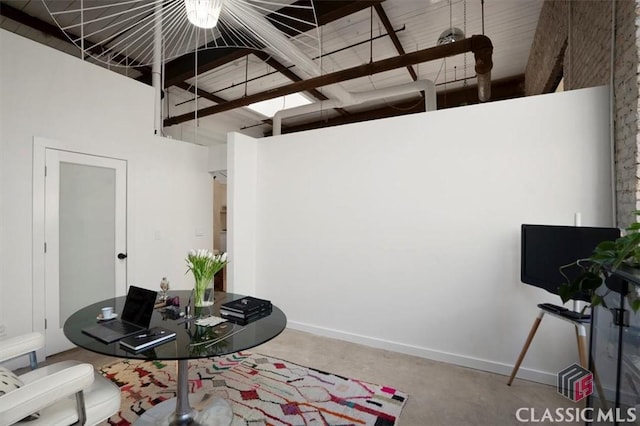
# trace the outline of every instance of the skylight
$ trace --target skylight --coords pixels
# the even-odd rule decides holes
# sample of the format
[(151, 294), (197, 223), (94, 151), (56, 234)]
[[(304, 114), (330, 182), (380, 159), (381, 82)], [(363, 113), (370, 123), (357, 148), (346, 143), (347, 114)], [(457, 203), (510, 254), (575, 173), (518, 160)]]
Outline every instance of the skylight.
[(312, 103), (308, 99), (299, 93), (295, 93), (285, 96), (271, 99), (251, 104), (247, 106), (249, 108), (269, 118), (273, 117), (277, 111), (303, 105), (306, 105)]

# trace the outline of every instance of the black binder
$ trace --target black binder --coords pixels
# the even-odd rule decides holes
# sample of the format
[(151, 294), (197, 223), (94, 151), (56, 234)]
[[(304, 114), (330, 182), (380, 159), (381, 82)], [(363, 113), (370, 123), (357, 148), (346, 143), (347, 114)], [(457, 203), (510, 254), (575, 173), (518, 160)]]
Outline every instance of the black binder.
[(120, 340), (120, 345), (129, 350), (135, 351), (137, 352), (157, 345), (164, 342), (175, 339), (176, 333), (170, 330), (160, 327), (153, 327), (153, 328), (132, 336)]
[(270, 310), (272, 305), (270, 301), (249, 296), (240, 299), (224, 303), (221, 306), (221, 312), (226, 311), (229, 313), (234, 313), (239, 314), (243, 317), (248, 317), (261, 311)]

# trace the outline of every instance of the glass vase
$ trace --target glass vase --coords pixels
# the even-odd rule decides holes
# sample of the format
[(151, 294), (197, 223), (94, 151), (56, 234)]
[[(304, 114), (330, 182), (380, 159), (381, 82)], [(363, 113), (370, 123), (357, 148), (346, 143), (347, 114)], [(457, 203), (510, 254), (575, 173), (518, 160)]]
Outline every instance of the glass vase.
[[(194, 303), (193, 301), (195, 307), (204, 307), (213, 305), (213, 301), (205, 298), (207, 288), (208, 288), (212, 280), (208, 280), (201, 279), (203, 280), (196, 280), (194, 288)], [(212, 294), (208, 299), (213, 299)], [(213, 293), (213, 289), (211, 289), (211, 293)]]

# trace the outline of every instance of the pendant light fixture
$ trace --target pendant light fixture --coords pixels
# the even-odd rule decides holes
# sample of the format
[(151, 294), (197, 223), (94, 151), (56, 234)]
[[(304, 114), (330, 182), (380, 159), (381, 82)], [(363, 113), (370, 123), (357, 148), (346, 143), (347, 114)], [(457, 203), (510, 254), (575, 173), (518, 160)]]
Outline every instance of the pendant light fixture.
[[(88, 57), (109, 67), (121, 67), (125, 69), (152, 67), (156, 55), (154, 45), (160, 29), (162, 63), (167, 63), (194, 51), (194, 40), (196, 32), (200, 35), (201, 49), (239, 48), (263, 50), (268, 43), (264, 41), (263, 26), (270, 31), (281, 31), (283, 37), (294, 37), (296, 44), (304, 45), (310, 56), (318, 56), (320, 51), (319, 32), (314, 6), (317, 0), (99, 0), (70, 1), (52, 0), (38, 0), (46, 9), (51, 19), (65, 36)], [(161, 15), (158, 23), (156, 9), (159, 5)], [(294, 1), (295, 7), (284, 7)], [(100, 50), (90, 46), (101, 46)], [(255, 26), (263, 21), (265, 25)], [(0, 10), (4, 3), (0, 0)]]
[(195, 26), (206, 29), (214, 28), (217, 24), (223, 4), (223, 0), (184, 0), (188, 20)]
[[(449, 28), (443, 31), (438, 38), (437, 45), (442, 45), (456, 42), (465, 39), (465, 33), (458, 28), (453, 26), (453, 7), (452, 0), (449, 0)], [(464, 5), (465, 21), (465, 30), (466, 28), (466, 0), (465, 1)]]
[(445, 30), (439, 36), (437, 41), (437, 45), (447, 44), (462, 40), (466, 37), (463, 31), (456, 27), (452, 27)]

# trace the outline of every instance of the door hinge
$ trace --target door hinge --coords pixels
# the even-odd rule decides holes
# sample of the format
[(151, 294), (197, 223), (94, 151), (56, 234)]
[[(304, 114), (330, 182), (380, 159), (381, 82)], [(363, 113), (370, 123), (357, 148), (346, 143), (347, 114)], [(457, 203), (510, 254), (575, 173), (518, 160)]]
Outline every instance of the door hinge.
[(629, 311), (628, 311), (624, 309), (614, 308), (616, 309), (612, 309), (613, 313), (614, 324), (619, 326), (628, 327), (629, 327)]
[(44, 170), (44, 175), (46, 178), (47, 174), (47, 168), (45, 165)]
[(44, 246), (44, 253), (48, 252), (47, 251), (47, 244), (45, 241)]
[(44, 322), (44, 328), (46, 331), (47, 327), (47, 320), (45, 317)]

